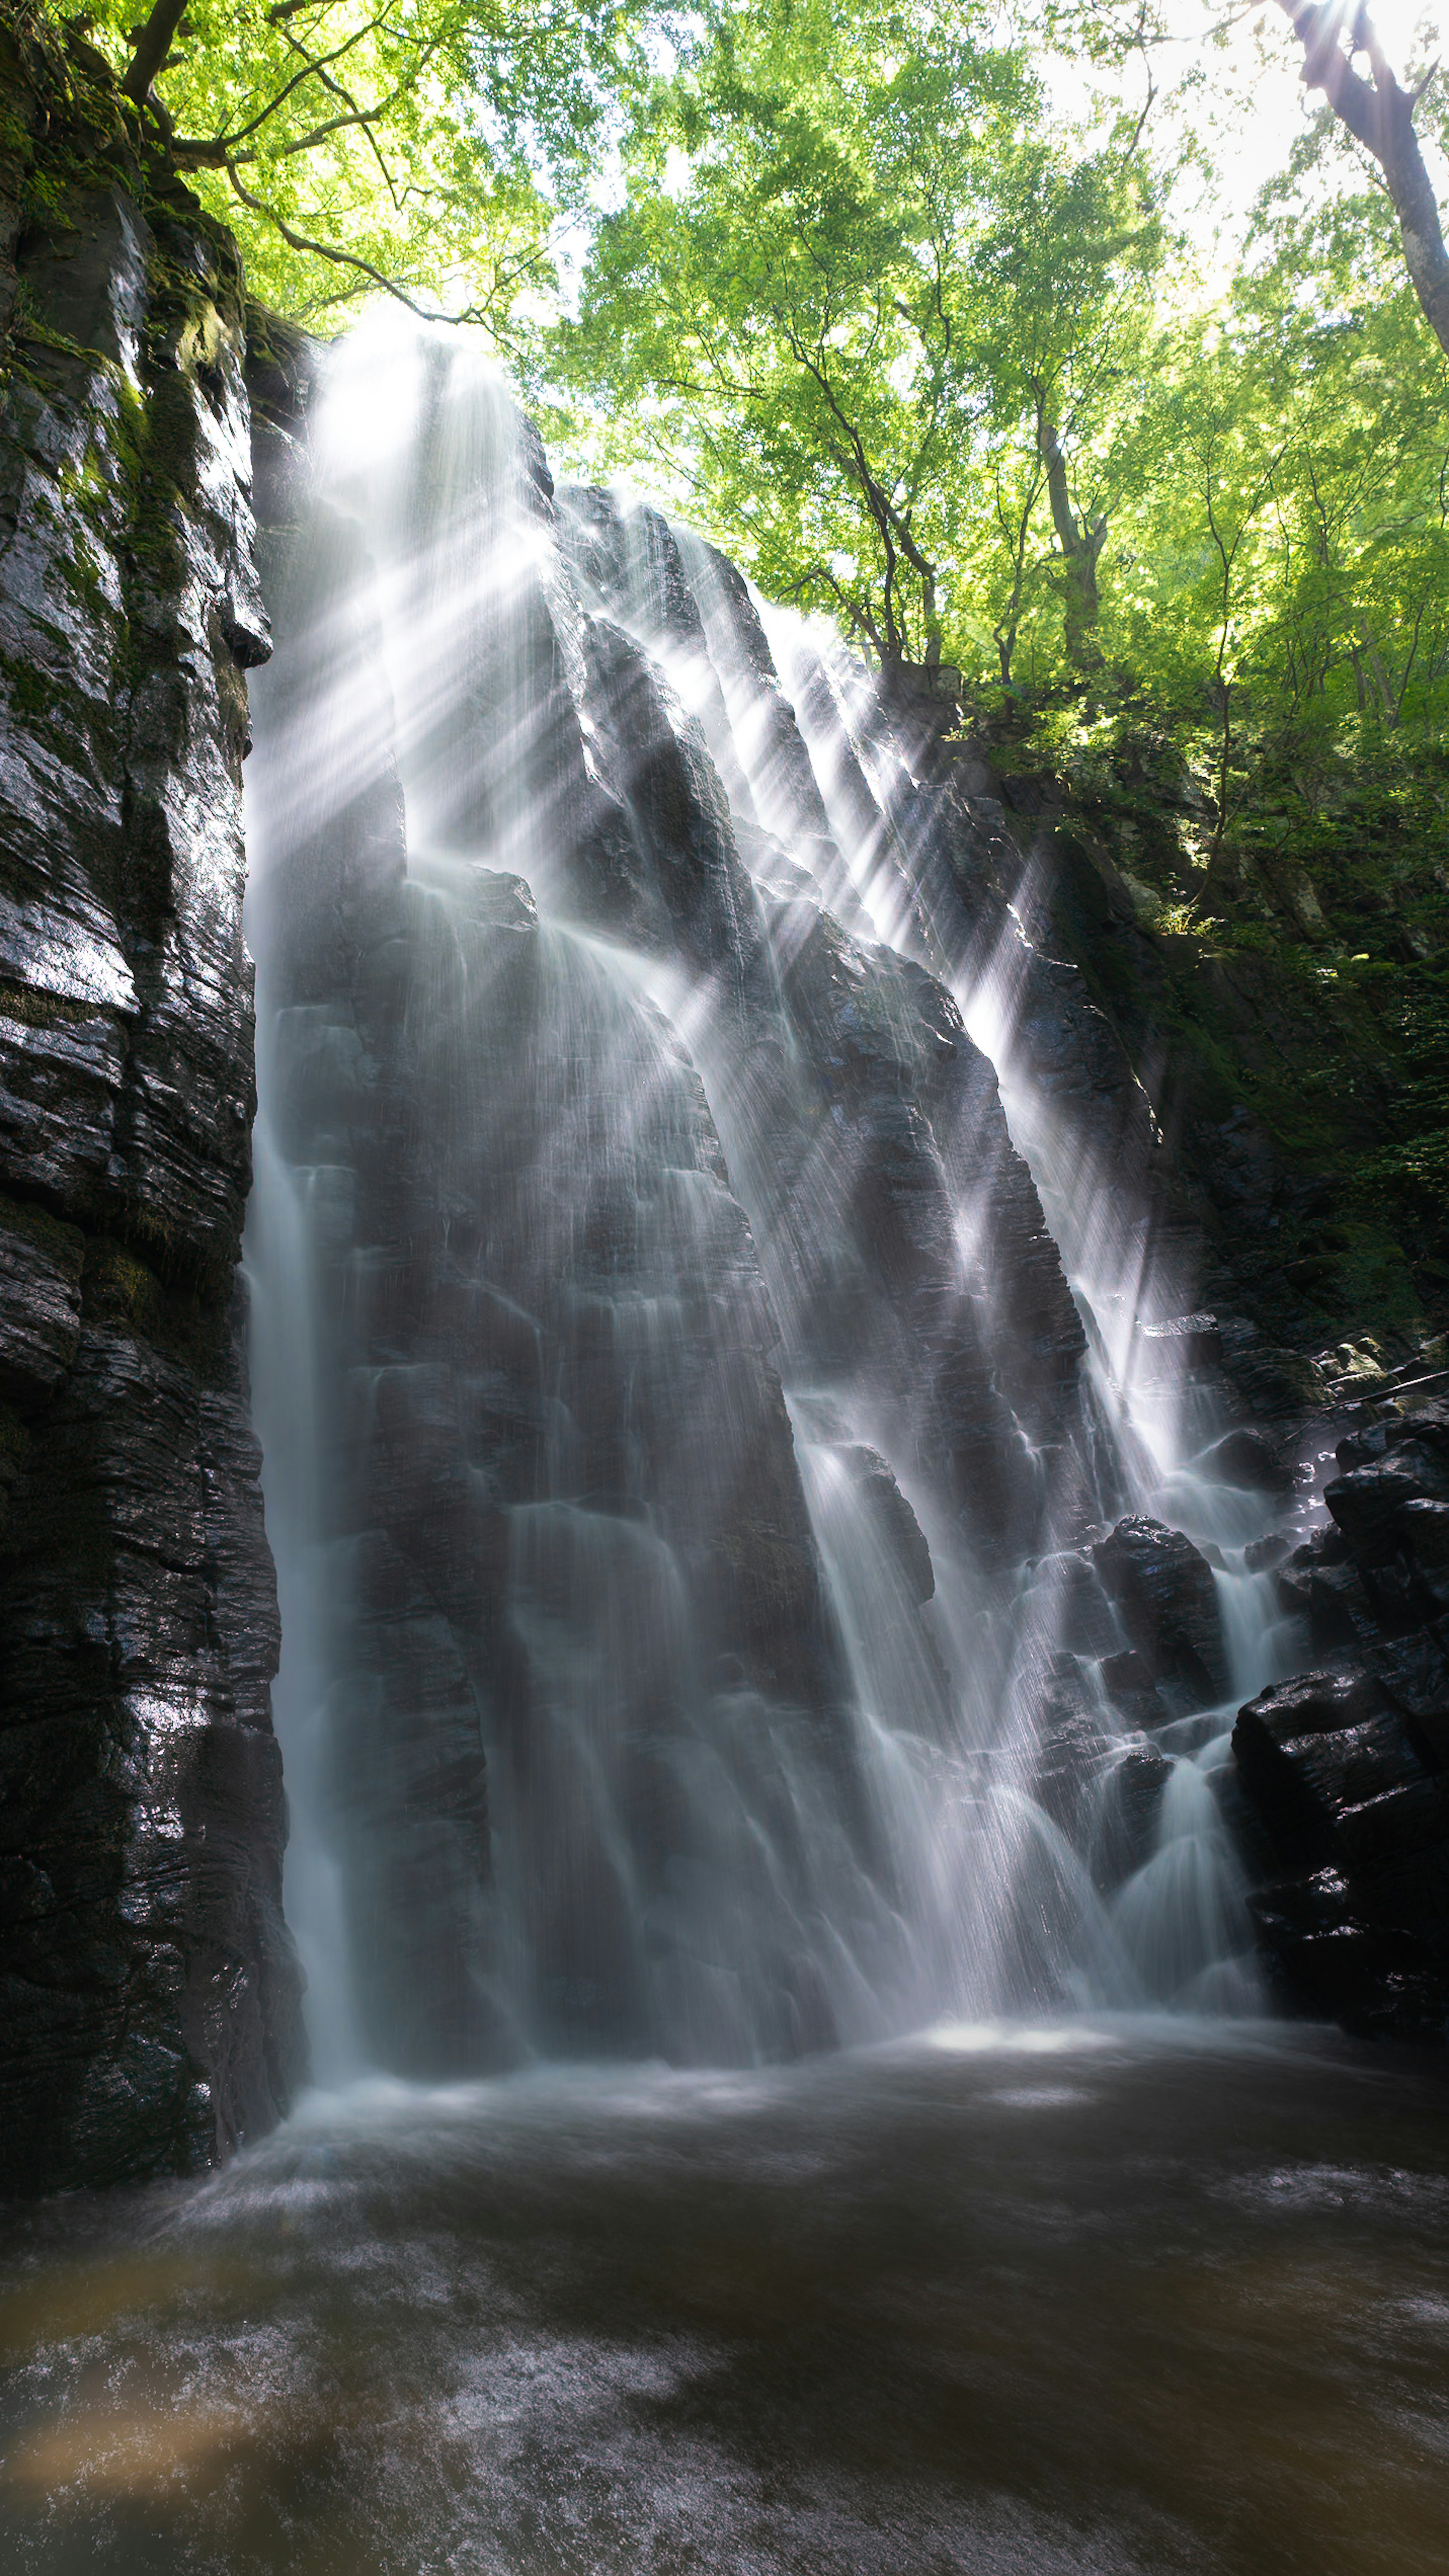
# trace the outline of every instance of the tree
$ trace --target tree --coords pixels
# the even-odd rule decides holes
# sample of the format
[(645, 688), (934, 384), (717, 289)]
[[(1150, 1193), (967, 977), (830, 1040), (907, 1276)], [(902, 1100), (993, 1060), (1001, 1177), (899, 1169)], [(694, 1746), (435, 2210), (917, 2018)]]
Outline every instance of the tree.
[(896, 11), (852, 24), (833, 0), (805, 0), (736, 19), (727, 12), (641, 105), (624, 143), (625, 203), (597, 223), (577, 323), (556, 336), (556, 370), (588, 407), (605, 448), (649, 457), (711, 517), (746, 518), (755, 563), (783, 594), (834, 609), (886, 666), (940, 658), (942, 578), (950, 571), (950, 458), (971, 425), (961, 367), (962, 247), (990, 168), (993, 141), (1023, 88), (1015, 57)]
[(778, 0), (746, 17), (723, 11), (641, 105), (624, 144), (625, 203), (596, 224), (577, 320), (554, 340), (555, 371), (582, 403), (607, 461), (644, 460), (738, 547), (777, 594), (834, 611), (886, 668), (958, 658), (993, 618), (1002, 677), (1009, 681), (1022, 623), (1047, 597), (1036, 504), (1047, 493), (1058, 530), (1058, 603), (1076, 662), (1091, 664), (1106, 496), (1092, 445), (1125, 324), (1162, 244), (1142, 174), (1111, 148), (1060, 171), (1061, 146), (1041, 139), (1045, 101), (1023, 48), (1001, 45), (965, 11)]
[[(1409, 86), (1397, 78), (1366, 0), (1278, 0), (1302, 48), (1300, 76), (1307, 89), (1321, 91), (1340, 130), (1370, 154), (1381, 176), (1397, 220), (1403, 263), (1425, 318), (1442, 347), (1449, 351), (1449, 257), (1434, 189), (1414, 120), (1440, 76), (1437, 61)], [(1155, 67), (1184, 41), (1185, 30), (1179, 15), (1161, 0), (1041, 0), (1044, 24), (1055, 43), (1066, 41), (1119, 82), (1130, 65), (1145, 71), (1145, 98), (1137, 126), (1144, 128), (1162, 93)], [(1204, 33), (1222, 42), (1249, 13), (1242, 0), (1204, 0)], [(1201, 65), (1189, 77), (1194, 86), (1204, 78)]]
[[(1414, 115), (1437, 73), (1436, 64), (1411, 91), (1400, 83), (1388, 61), (1368, 7), (1360, 0), (1279, 0), (1305, 51), (1301, 77), (1307, 87), (1321, 89), (1334, 113), (1354, 139), (1370, 153), (1382, 173), (1399, 226), (1406, 269), (1423, 313), (1443, 349), (1449, 353), (1449, 259), (1435, 196), (1414, 124)], [(1367, 78), (1355, 67), (1360, 58), (1368, 64)]]
[(236, 0), (158, 0), (143, 24), (127, 33), (127, 0), (105, 0), (99, 32), (124, 68), (123, 87), (152, 123), (172, 160), (241, 240), (254, 289), (281, 307), (307, 316), (378, 289), (506, 335), (521, 298), (552, 285), (550, 241), (558, 182), (580, 177), (632, 65), (633, 20), (604, 0)]
[(1024, 448), (1014, 482), (1020, 501), (1008, 532), (1013, 556), (1011, 595), (997, 638), (1004, 682), (1010, 678), (1007, 640), (1024, 591), (1025, 546), (1038, 498), (1044, 490), (1059, 553), (1049, 575), (1063, 606), (1063, 640), (1069, 668), (1085, 675), (1100, 665), (1100, 565), (1130, 454), (1133, 403), (1121, 403), (1123, 389), (1142, 378), (1144, 334), (1150, 334), (1154, 283), (1167, 241), (1153, 182), (1136, 152), (1124, 153), (1117, 137), (1095, 152), (1064, 157), (1058, 140), (1018, 137), (1003, 167), (1001, 216), (973, 255), (982, 317), (976, 364), (990, 388), (990, 411), (999, 442)]

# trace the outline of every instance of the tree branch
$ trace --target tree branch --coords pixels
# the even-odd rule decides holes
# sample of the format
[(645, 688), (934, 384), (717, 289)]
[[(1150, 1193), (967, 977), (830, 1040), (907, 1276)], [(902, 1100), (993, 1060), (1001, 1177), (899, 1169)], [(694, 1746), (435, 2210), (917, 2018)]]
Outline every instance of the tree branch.
[(133, 58), (120, 85), (124, 94), (138, 106), (144, 105), (152, 85), (170, 53), (187, 0), (156, 0), (136, 39)]

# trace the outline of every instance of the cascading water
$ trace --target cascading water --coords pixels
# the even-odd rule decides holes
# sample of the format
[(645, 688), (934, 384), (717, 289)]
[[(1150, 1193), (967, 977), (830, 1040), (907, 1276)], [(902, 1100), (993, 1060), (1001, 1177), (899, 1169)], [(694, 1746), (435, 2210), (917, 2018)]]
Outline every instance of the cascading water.
[[(1264, 1610), (1239, 1567), (1254, 1507), (1185, 1467), (1182, 1420), (1141, 1405), (1099, 1314), (1122, 1311), (1125, 1265), (1103, 1286), (1097, 1197), (1062, 1190), (1067, 1140), (1014, 1044), (1005, 904), (948, 906), (913, 844), (932, 800), (870, 685), (797, 626), (770, 628), (732, 567), (651, 511), (553, 487), (529, 429), (461, 339), (371, 331), (336, 355), (308, 445), (274, 459), (274, 661), (255, 690), (250, 934), (258, 962), (260, 1116), (251, 1231), (255, 1390), (286, 1637), (277, 1701), (294, 1813), (288, 1901), (308, 1969), (320, 2073), (371, 2062), (427, 2077), (582, 2050), (740, 2061), (1029, 2005), (1252, 2002), (1232, 1859), (1212, 1783), (1229, 1695), (1267, 1678)], [(1159, 1678), (1137, 1672), (1131, 1566), (1113, 1590), (1102, 1524), (1152, 1510), (1216, 1549), (1227, 1643)], [(1090, 1329), (1085, 1334), (989, 1059), (966, 1031), (988, 1034)], [(1122, 1713), (1147, 1688), (1154, 1740)]]

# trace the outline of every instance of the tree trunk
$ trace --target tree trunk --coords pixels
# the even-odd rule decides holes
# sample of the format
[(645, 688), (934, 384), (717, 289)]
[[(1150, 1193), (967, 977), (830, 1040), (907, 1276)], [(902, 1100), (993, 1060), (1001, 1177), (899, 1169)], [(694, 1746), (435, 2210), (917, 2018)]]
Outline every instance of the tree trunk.
[(168, 58), (187, 0), (156, 0), (137, 37), (133, 59), (121, 83), (122, 91), (138, 105), (144, 104), (152, 84)]
[(1097, 668), (1102, 658), (1096, 639), (1100, 608), (1097, 567), (1108, 529), (1106, 517), (1079, 523), (1071, 503), (1065, 458), (1055, 425), (1039, 412), (1038, 447), (1045, 470), (1052, 517), (1065, 565), (1064, 635), (1068, 661), (1075, 670)]
[(1381, 649), (1367, 622), (1361, 622), (1359, 630), (1359, 646), (1379, 700), (1385, 723), (1391, 728), (1396, 727), (1398, 716), (1398, 702)]
[[(1419, 94), (1404, 90), (1388, 63), (1367, 7), (1359, 7), (1351, 20), (1333, 0), (1279, 0), (1305, 50), (1301, 78), (1307, 87), (1322, 89), (1337, 117), (1379, 164), (1399, 223), (1407, 272), (1425, 316), (1445, 352), (1449, 355), (1449, 259), (1437, 204), (1412, 121)], [(1367, 80), (1354, 70), (1352, 55), (1366, 55), (1373, 79)], [(1340, 40), (1350, 35), (1351, 51)]]

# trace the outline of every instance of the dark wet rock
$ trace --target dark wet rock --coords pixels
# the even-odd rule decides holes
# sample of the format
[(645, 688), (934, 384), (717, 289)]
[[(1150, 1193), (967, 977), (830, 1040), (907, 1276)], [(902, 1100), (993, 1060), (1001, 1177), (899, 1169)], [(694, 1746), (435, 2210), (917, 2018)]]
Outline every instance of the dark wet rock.
[(269, 650), (252, 553), (239, 264), (232, 244), (180, 187), (133, 162), (99, 56), (11, 30), (0, 56), (28, 216), (16, 248), (16, 354), (0, 419), (0, 679), (7, 699), (0, 795), (0, 1190), (0, 1762), (0, 2187), (29, 2190), (195, 2169), (272, 2125), (302, 2071), (298, 1973), (279, 1908), (284, 1809), (268, 1699), (278, 1633), (234, 1297), (253, 1108), (251, 978), (241, 936), (241, 761), (248, 734), (244, 673)]
[(1101, 1783), (1115, 1754), (1111, 1730), (1081, 1662), (1071, 1653), (1057, 1653), (1049, 1661), (1033, 1692), (1037, 1731), (1032, 1794), (1047, 1816), (1079, 1853), (1089, 1849), (1100, 1802)]
[(1395, 1530), (1401, 1545), (1416, 1567), (1425, 1575), (1440, 1576), (1449, 1565), (1449, 1500), (1416, 1494), (1407, 1498), (1396, 1513)]
[(1449, 1455), (1449, 1404), (1433, 1397), (1404, 1410), (1388, 1413), (1341, 1437), (1334, 1451), (1337, 1463), (1344, 1474), (1410, 1446), (1426, 1449), (1442, 1460)]
[(1155, 1849), (1164, 1795), (1174, 1764), (1157, 1746), (1140, 1739), (1118, 1750), (1103, 1785), (1101, 1807), (1089, 1857), (1094, 1882), (1102, 1894), (1111, 1894), (1146, 1864)]
[(1230, 1486), (1279, 1495), (1291, 1488), (1292, 1475), (1275, 1446), (1263, 1433), (1244, 1427), (1230, 1432), (1204, 1452), (1198, 1463), (1203, 1472)]
[(1376, 1623), (1361, 1571), (1350, 1555), (1346, 1538), (1332, 1524), (1298, 1545), (1276, 1571), (1276, 1586), (1283, 1608), (1306, 1619), (1314, 1647), (1327, 1649), (1364, 1643), (1376, 1632)]
[(1300, 1676), (1263, 1693), (1240, 1713), (1233, 1739), (1240, 1779), (1281, 1866), (1301, 1874), (1286, 1891), (1271, 1886), (1254, 1901), (1264, 1938), (1300, 2007), (1333, 2012), (1350, 2027), (1415, 2036), (1444, 2025), (1449, 1997), (1449, 1641), (1441, 1626), (1383, 1646), (1333, 1670)]
[(1342, 1475), (1327, 1489), (1334, 1520), (1293, 1553), (1277, 1577), (1286, 1604), (1304, 1612), (1316, 1647), (1340, 1652), (1339, 1664), (1262, 1693), (1240, 1716), (1233, 1740), (1242, 1787), (1281, 1864), (1309, 1874), (1283, 1888), (1270, 1884), (1253, 1903), (1287, 1995), (1302, 2009), (1332, 2012), (1352, 2029), (1414, 2037), (1443, 2034), (1449, 2007), (1449, 1628), (1440, 1591), (1447, 1431), (1432, 1404), (1419, 1416), (1388, 1416), (1349, 1433), (1337, 1446)]
[(1449, 1787), (1428, 1772), (1399, 1713), (1381, 1708), (1352, 1722), (1298, 1732), (1303, 1711), (1252, 1702), (1240, 1718), (1237, 1745), (1240, 1767), (1256, 1776), (1263, 1791), (1260, 1803), (1274, 1806), (1285, 1842), (1296, 1837), (1311, 1856), (1332, 1854), (1346, 1866), (1444, 1838), (1449, 1831)]
[(1100, 1667), (1102, 1683), (1112, 1704), (1131, 1727), (1150, 1729), (1167, 1721), (1170, 1713), (1160, 1695), (1152, 1670), (1142, 1655), (1129, 1649), (1102, 1659)]
[(857, 1443), (838, 1448), (836, 1455), (866, 1501), (882, 1543), (900, 1565), (915, 1602), (923, 1604), (935, 1595), (935, 1578), (929, 1546), (915, 1514), (899, 1487), (887, 1462), (875, 1450)]
[(1372, 1647), (1364, 1660), (1390, 1703), (1403, 1713), (1432, 1768), (1449, 1770), (1449, 1620), (1441, 1619), (1403, 1638)]
[(1260, 1888), (1248, 1902), (1261, 1945), (1274, 1969), (1280, 1994), (1290, 2006), (1322, 2019), (1337, 2019), (1358, 2036), (1443, 2040), (1449, 2023), (1449, 1959), (1400, 1925), (1378, 1921), (1366, 1912), (1344, 1871), (1329, 1864), (1318, 1871)]
[(44, 1403), (68, 1375), (75, 1358), (81, 1328), (84, 1234), (38, 1207), (0, 1200), (0, 1396), (23, 1414)]
[(1393, 1553), (1399, 1535), (1398, 1516), (1403, 1507), (1418, 1500), (1449, 1503), (1449, 1459), (1421, 1441), (1408, 1440), (1376, 1458), (1354, 1467), (1326, 1487), (1323, 1499), (1359, 1559), (1371, 1564), (1382, 1561)]
[(1101, 1657), (1112, 1653), (1120, 1644), (1119, 1625), (1090, 1553), (1079, 1549), (1053, 1560), (1050, 1568), (1061, 1643), (1076, 1655)]
[(1326, 1390), (1324, 1381), (1313, 1361), (1306, 1355), (1263, 1339), (1256, 1327), (1242, 1320), (1231, 1332), (1226, 1324), (1220, 1326), (1219, 1361), (1229, 1387), (1251, 1413), (1292, 1429), (1324, 1405)]
[(1222, 1697), (1227, 1688), (1226, 1655), (1212, 1571), (1202, 1553), (1181, 1533), (1143, 1515), (1124, 1518), (1092, 1551), (1106, 1588), (1117, 1606), (1129, 1638), (1158, 1682), (1176, 1685), (1207, 1703)]
[[(1449, 1524), (1449, 1446), (1441, 1429), (1433, 1423), (1382, 1423), (1339, 1444), (1339, 1459), (1346, 1472), (1328, 1486), (1324, 1497), (1334, 1515), (1334, 1537), (1342, 1564), (1338, 1585), (1353, 1602), (1353, 1634), (1360, 1639), (1378, 1629), (1389, 1635), (1406, 1634), (1439, 1615), (1449, 1603), (1442, 1530)], [(1306, 1568), (1310, 1610), (1316, 1610), (1324, 1583), (1311, 1561)], [(1330, 1640), (1332, 1630), (1319, 1616), (1316, 1631)], [(1329, 1542), (1322, 1537), (1312, 1544), (1326, 1551)]]
[(1140, 1734), (1124, 1738), (1093, 1688), (1089, 1674), (1075, 1656), (1060, 1653), (1051, 1659), (1036, 1692), (1039, 1735), (1033, 1783), (1035, 1800), (1079, 1856), (1100, 1893), (1111, 1894), (1144, 1864), (1154, 1847), (1163, 1794), (1173, 1766), (1170, 1760)]

